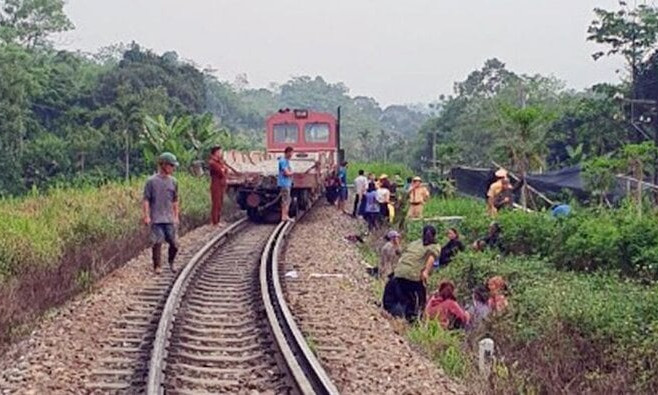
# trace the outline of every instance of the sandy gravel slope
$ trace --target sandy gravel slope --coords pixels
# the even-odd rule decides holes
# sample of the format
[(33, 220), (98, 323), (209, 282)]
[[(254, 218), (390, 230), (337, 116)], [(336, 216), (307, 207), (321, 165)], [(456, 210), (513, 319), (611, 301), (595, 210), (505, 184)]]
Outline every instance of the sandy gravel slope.
[(324, 206), (311, 213), (298, 224), (294, 230), (287, 249), (285, 259), (285, 271), (297, 271), (298, 279), (286, 278), (287, 297), (300, 326), (330, 376), (342, 394), (432, 394), (463, 393), (462, 387), (450, 379), (428, 359), (412, 350), (405, 338), (397, 334), (391, 321), (386, 318), (375, 304), (371, 278), (365, 273), (364, 262), (356, 246), (343, 239), (345, 235), (359, 233), (359, 221), (337, 212), (336, 208)]

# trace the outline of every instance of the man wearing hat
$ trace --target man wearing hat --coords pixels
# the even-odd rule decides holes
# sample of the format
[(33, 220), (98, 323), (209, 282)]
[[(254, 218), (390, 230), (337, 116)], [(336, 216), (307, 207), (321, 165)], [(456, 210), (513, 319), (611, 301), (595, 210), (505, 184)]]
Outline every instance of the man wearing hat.
[(412, 179), (412, 183), (409, 192), (409, 205), (408, 218), (422, 218), (423, 214), (423, 209), (424, 205), (428, 200), (430, 196), (429, 192), (426, 187), (422, 185), (422, 179), (417, 176)]
[(175, 169), (179, 164), (173, 153), (165, 152), (158, 157), (158, 173), (150, 177), (145, 184), (143, 202), (143, 221), (145, 225), (150, 226), (150, 240), (152, 244), (152, 257), (155, 274), (161, 274), (161, 247), (163, 242), (169, 243), (168, 260), (170, 268), (174, 272), (173, 262), (178, 251), (178, 243), (176, 235), (176, 226), (179, 222), (179, 206), (177, 181), (172, 175)]
[(498, 208), (511, 203), (511, 197), (509, 193), (513, 188), (510, 183), (508, 176), (508, 172), (504, 169), (499, 169), (495, 174), (497, 180), (491, 184), (487, 193), (487, 213), (492, 216), (496, 215), (498, 211)]

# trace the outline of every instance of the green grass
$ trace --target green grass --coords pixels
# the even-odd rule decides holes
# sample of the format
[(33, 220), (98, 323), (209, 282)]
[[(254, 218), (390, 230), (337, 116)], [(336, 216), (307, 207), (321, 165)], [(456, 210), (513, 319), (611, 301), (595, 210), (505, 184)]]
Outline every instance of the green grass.
[[(409, 241), (419, 238), (424, 225), (430, 224), (436, 227), (441, 237), (445, 237), (445, 231), (450, 227), (456, 227), (460, 232), (464, 240), (474, 240), (483, 235), (491, 221), (486, 215), (484, 204), (482, 202), (472, 199), (453, 199), (431, 198), (424, 208), (424, 214), (425, 220), (413, 221), (406, 221), (406, 227), (405, 238)], [(440, 217), (449, 216), (463, 217), (463, 219), (452, 222), (447, 222), (432, 218)]]
[(357, 176), (360, 169), (364, 170), (366, 175), (369, 173), (373, 173), (377, 178), (382, 174), (387, 174), (392, 181), (395, 175), (400, 175), (403, 181), (408, 177), (413, 177), (414, 175), (413, 170), (402, 164), (378, 162), (370, 162), (366, 163), (362, 162), (350, 162), (348, 166), (348, 183), (351, 183)]
[[(127, 184), (123, 183), (110, 184), (99, 188), (93, 187), (52, 189), (48, 193), (41, 195), (35, 193), (27, 197), (0, 200), (0, 284), (26, 267), (45, 267), (58, 264), (64, 253), (72, 248), (101, 240), (111, 239), (133, 234), (140, 227), (142, 190), (144, 179), (138, 179)], [(209, 204), (207, 180), (178, 174), (182, 217), (197, 217), (207, 215)]]
[(463, 345), (465, 337), (464, 332), (450, 331), (444, 330), (437, 321), (424, 321), (411, 327), (407, 332), (407, 337), (414, 343), (424, 348), (429, 354), (430, 358), (434, 361), (450, 376), (462, 378), (472, 371), (473, 367), (468, 356), (463, 350)]

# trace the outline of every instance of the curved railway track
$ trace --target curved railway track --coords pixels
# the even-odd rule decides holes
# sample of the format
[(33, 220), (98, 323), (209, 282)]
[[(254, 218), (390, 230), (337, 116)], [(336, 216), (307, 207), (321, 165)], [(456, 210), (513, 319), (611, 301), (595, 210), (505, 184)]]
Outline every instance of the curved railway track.
[[(114, 352), (105, 363), (122, 365), (96, 371), (99, 380), (90, 387), (103, 391), (189, 394), (212, 393), (272, 393), (337, 394), (337, 391), (307, 345), (286, 304), (279, 279), (279, 257), (294, 223), (281, 223), (277, 225), (257, 225), (241, 220), (224, 230), (207, 243), (189, 262), (165, 290), (153, 289), (143, 302), (156, 313), (138, 315), (140, 322), (127, 322), (133, 326), (118, 330), (135, 332), (135, 339), (109, 348)], [(158, 285), (165, 288), (166, 278)]]

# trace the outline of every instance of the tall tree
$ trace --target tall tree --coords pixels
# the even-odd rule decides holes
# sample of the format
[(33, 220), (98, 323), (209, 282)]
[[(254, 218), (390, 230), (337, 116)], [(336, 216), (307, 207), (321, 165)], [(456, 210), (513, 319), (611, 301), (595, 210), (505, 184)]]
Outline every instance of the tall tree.
[(625, 1), (619, 1), (619, 10), (611, 11), (600, 8), (595, 8), (596, 19), (592, 21), (588, 29), (588, 40), (605, 45), (609, 47), (607, 51), (598, 51), (593, 54), (593, 58), (597, 60), (604, 56), (617, 55), (623, 56), (630, 68), (632, 80), (636, 78), (638, 69), (640, 65), (650, 52), (654, 50), (658, 36), (658, 9), (653, 6), (642, 4), (632, 7)]
[(64, 12), (64, 0), (4, 0), (0, 8), (0, 40), (6, 43), (16, 43), (30, 47), (46, 45), (48, 35), (73, 29), (73, 25)]

